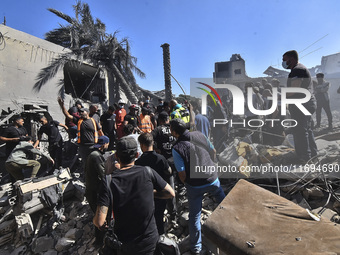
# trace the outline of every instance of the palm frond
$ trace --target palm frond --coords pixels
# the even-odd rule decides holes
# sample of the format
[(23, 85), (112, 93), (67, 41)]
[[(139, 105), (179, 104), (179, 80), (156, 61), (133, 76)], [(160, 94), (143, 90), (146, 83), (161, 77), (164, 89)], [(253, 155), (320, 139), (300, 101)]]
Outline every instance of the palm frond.
[(77, 21), (68, 15), (63, 13), (63, 12), (57, 10), (52, 8), (48, 8), (49, 11), (53, 13), (59, 17), (63, 19), (69, 23), (74, 25), (77, 24)]
[(64, 67), (65, 64), (71, 60), (69, 54), (64, 54), (59, 57), (54, 59), (49, 66), (46, 67), (42, 69), (41, 70), (38, 75), (36, 79), (37, 80), (33, 87), (33, 90), (37, 92), (39, 92), (43, 86), (44, 85), (52, 78), (55, 76), (59, 69)]
[(61, 26), (61, 27), (48, 32), (45, 35), (45, 40), (49, 41), (56, 44), (66, 48), (69, 48), (70, 46), (70, 27), (68, 26)]

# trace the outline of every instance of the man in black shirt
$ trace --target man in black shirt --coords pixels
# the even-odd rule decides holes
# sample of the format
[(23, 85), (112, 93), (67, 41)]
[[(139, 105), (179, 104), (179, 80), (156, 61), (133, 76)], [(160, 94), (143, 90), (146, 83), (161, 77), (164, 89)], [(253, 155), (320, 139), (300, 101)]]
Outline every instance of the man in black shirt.
[[(172, 145), (176, 142), (176, 138), (171, 134), (169, 120), (169, 116), (167, 112), (163, 111), (158, 116), (158, 126), (152, 131), (153, 139), (155, 142), (155, 151), (161, 154), (167, 159), (170, 166), (172, 170), (172, 174), (170, 177), (169, 182), (172, 188), (175, 189), (175, 176), (176, 172), (172, 155)], [(176, 216), (177, 212), (176, 197), (172, 201), (168, 202), (168, 209), (172, 219), (174, 220)]]
[(115, 137), (115, 117), (114, 113), (115, 109), (114, 106), (109, 106), (108, 110), (100, 117), (100, 124), (101, 122), (103, 132), (105, 136), (109, 137), (110, 141), (109, 147), (108, 148), (109, 150), (113, 150), (114, 149)]
[[(153, 141), (154, 143), (153, 136), (149, 133), (142, 133), (138, 138), (143, 154), (141, 156), (137, 161), (136, 159), (136, 165), (148, 166), (155, 170), (167, 183), (170, 183), (171, 169), (165, 157), (157, 153), (153, 149)], [(159, 235), (164, 234), (164, 224), (163, 220), (164, 216), (164, 212), (166, 207), (167, 201), (163, 199), (155, 199), (155, 210), (154, 214)]]
[[(306, 115), (294, 104), (290, 104), (289, 109), (292, 119), (296, 120), (297, 124), (293, 129), (293, 133), (295, 149), (296, 154), (299, 159), (301, 163), (305, 163), (312, 157), (317, 156), (317, 147), (314, 139), (314, 135), (311, 126), (311, 115)], [(283, 58), (282, 66), (287, 69), (291, 69), (287, 82), (287, 87), (303, 88), (311, 91), (311, 76), (308, 70), (305, 66), (298, 62), (298, 53), (294, 50), (284, 53)], [(316, 111), (316, 102), (314, 96), (312, 95), (310, 100), (302, 105), (312, 114)], [(301, 93), (288, 93), (286, 98), (294, 98), (299, 99), (305, 96)]]
[(27, 131), (23, 125), (24, 125), (24, 121), (22, 117), (19, 115), (17, 115), (12, 118), (13, 122), (12, 123), (5, 131), (4, 135), (0, 137), (0, 141), (6, 142), (6, 158), (10, 155), (12, 151), (21, 140), (23, 137), (28, 135)]
[(124, 117), (124, 125), (130, 124), (133, 125), (134, 128), (138, 129), (138, 117), (137, 115), (139, 108), (137, 105), (133, 104), (129, 107), (130, 112)]
[[(112, 204), (115, 221), (114, 229), (118, 238), (123, 244), (121, 249), (117, 254), (126, 255), (153, 255), (159, 235), (157, 231), (154, 215), (153, 197), (158, 198), (170, 198), (174, 196), (174, 190), (152, 169), (148, 169), (142, 166), (134, 166), (134, 160), (137, 155), (137, 142), (131, 137), (123, 137), (117, 142), (116, 149), (116, 157), (120, 165), (120, 169), (113, 172), (111, 178), (110, 187), (107, 187), (106, 180), (103, 180), (99, 193), (96, 213), (92, 222), (100, 229), (104, 228), (109, 206)], [(113, 203), (111, 200), (110, 188), (113, 196)]]
[(55, 168), (59, 168), (62, 164), (62, 157), (63, 141), (61, 136), (59, 132), (58, 126), (60, 126), (64, 128), (68, 131), (68, 127), (65, 125), (57, 121), (51, 120), (53, 121), (48, 121), (46, 117), (42, 114), (39, 118), (39, 121), (42, 125), (39, 130), (38, 133), (38, 138), (34, 145), (34, 149), (35, 147), (36, 149), (39, 144), (43, 134), (45, 133), (48, 137), (49, 146), (48, 149), (49, 153), (51, 157), (54, 160), (55, 164)]
[(164, 100), (162, 99), (158, 99), (159, 104), (156, 109), (156, 113), (159, 114), (164, 111), (165, 111)]
[(172, 147), (176, 140), (171, 134), (169, 120), (169, 115), (165, 112), (164, 111), (159, 114), (158, 119), (158, 125), (152, 132), (153, 137), (155, 142), (156, 150), (158, 152), (162, 155), (167, 159), (171, 158), (172, 156)]

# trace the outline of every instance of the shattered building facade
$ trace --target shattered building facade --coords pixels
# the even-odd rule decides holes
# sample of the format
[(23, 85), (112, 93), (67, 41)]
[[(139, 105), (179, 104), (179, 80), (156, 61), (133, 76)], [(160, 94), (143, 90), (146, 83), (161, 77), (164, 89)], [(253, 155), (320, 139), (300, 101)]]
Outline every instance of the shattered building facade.
[[(60, 120), (64, 118), (57, 103), (56, 98), (59, 92), (65, 93), (66, 103), (72, 104), (72, 98), (80, 98), (85, 101), (101, 104), (104, 108), (113, 103), (113, 99), (110, 95), (109, 81), (104, 70), (84, 62), (80, 64), (75, 61), (65, 65), (63, 69), (58, 71), (54, 77), (38, 92), (33, 90), (39, 72), (49, 64), (52, 59), (69, 50), (65, 48), (44, 40), (0, 24), (0, 30), (2, 38), (1, 49), (0, 91), (2, 98), (0, 105), (0, 109), (7, 111), (9, 106), (12, 110), (19, 108), (26, 110), (32, 108), (42, 107), (48, 111), (54, 119)], [(59, 85), (64, 85), (64, 90), (59, 91), (63, 87)]]

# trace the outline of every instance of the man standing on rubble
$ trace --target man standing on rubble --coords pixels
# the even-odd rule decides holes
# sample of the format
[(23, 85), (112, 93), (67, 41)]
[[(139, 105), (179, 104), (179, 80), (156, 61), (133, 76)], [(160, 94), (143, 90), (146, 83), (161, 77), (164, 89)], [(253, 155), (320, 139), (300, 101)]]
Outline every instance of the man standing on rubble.
[[(148, 133), (142, 133), (138, 138), (140, 145), (141, 149), (143, 153), (137, 161), (136, 159), (136, 165), (148, 166), (155, 170), (167, 183), (170, 183), (170, 177), (172, 172), (170, 167), (165, 157), (155, 152), (153, 146), (154, 141), (152, 134)], [(166, 208), (167, 200), (163, 199), (154, 199), (155, 207), (154, 215), (159, 235), (164, 234), (164, 212)]]
[[(295, 149), (297, 156), (301, 162), (298, 163), (306, 163), (308, 160), (317, 155), (317, 147), (314, 139), (314, 135), (311, 126), (311, 115), (306, 115), (294, 104), (290, 104), (289, 109), (291, 116), (291, 118), (297, 121), (297, 125), (292, 129), (293, 133)], [(286, 69), (291, 69), (287, 82), (287, 87), (292, 87), (303, 88), (311, 91), (311, 76), (309, 71), (305, 66), (298, 62), (298, 53), (294, 50), (284, 52), (282, 66)], [(307, 102), (302, 105), (312, 114), (315, 112), (316, 106), (315, 98), (311, 94), (311, 99)], [(303, 98), (305, 95), (301, 93), (287, 93), (287, 98), (295, 99)]]
[(85, 108), (80, 109), (80, 120), (76, 117), (69, 114), (64, 105), (63, 101), (59, 96), (58, 102), (66, 118), (74, 121), (77, 125), (77, 134), (78, 138), (77, 142), (79, 146), (79, 153), (82, 159), (82, 164), (84, 171), (87, 157), (91, 152), (93, 147), (92, 146), (98, 142), (98, 136), (103, 136), (100, 124), (96, 121), (93, 118), (89, 117), (89, 109)]
[(38, 155), (43, 156), (50, 160), (54, 164), (53, 159), (48, 155), (33, 147), (33, 141), (31, 136), (25, 136), (19, 144), (15, 147), (10, 155), (6, 161), (5, 165), (6, 169), (16, 180), (20, 180), (24, 179), (23, 169), (27, 167), (33, 167), (33, 169), (30, 177), (32, 178), (36, 177), (41, 165), (38, 161), (31, 159), (33, 158), (28, 158), (28, 155)]
[[(113, 172), (108, 187), (105, 178), (103, 181), (99, 193), (96, 213), (93, 220), (94, 225), (100, 229), (105, 229), (105, 224), (109, 206), (113, 204), (113, 211), (115, 219), (114, 231), (122, 245), (121, 249), (117, 252), (121, 255), (150, 255), (154, 254), (155, 247), (159, 237), (155, 221), (153, 200), (154, 198), (167, 199), (175, 196), (173, 189), (152, 169), (141, 166), (136, 166), (134, 161), (137, 156), (137, 143), (133, 137), (123, 137), (117, 142), (116, 149), (116, 157), (120, 165), (120, 169)], [(111, 199), (111, 191), (112, 192), (113, 202)]]
[(317, 79), (317, 84), (314, 89), (314, 93), (317, 101), (316, 115), (317, 125), (314, 127), (316, 128), (320, 127), (321, 121), (321, 115), (322, 107), (325, 111), (328, 119), (328, 130), (332, 130), (333, 126), (332, 125), (332, 115), (330, 107), (330, 102), (329, 95), (328, 91), (330, 86), (330, 82), (324, 81), (324, 75), (323, 73), (319, 73), (315, 75)]
[(46, 117), (44, 115), (40, 115), (39, 117), (39, 121), (42, 125), (39, 130), (38, 133), (38, 138), (34, 144), (34, 148), (37, 148), (41, 140), (42, 136), (44, 133), (48, 136), (48, 140), (49, 144), (48, 149), (50, 155), (53, 159), (55, 163), (55, 168), (59, 168), (62, 164), (62, 159), (63, 141), (61, 136), (59, 132), (58, 126), (64, 127), (67, 132), (69, 128), (65, 125), (57, 121), (51, 120), (53, 121), (48, 121)]
[(177, 118), (170, 121), (170, 127), (172, 135), (176, 137), (177, 141), (174, 145), (172, 150), (174, 161), (180, 180), (184, 183), (186, 187), (189, 205), (189, 222), (190, 248), (192, 254), (200, 254), (202, 249), (201, 226), (201, 215), (203, 195), (208, 192), (213, 195), (219, 204), (224, 199), (225, 195), (223, 190), (220, 185), (220, 182), (217, 176), (217, 171), (202, 171), (196, 175), (195, 171), (196, 167), (204, 167), (206, 168), (215, 169), (215, 164), (213, 160), (215, 158), (216, 152), (209, 140), (201, 132), (197, 131), (188, 132), (186, 124), (183, 120)]

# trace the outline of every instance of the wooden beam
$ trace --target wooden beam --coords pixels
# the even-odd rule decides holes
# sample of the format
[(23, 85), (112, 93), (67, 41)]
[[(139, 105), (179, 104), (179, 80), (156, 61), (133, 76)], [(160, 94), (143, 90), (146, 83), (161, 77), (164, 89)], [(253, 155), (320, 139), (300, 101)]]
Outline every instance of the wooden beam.
[(69, 170), (67, 169), (68, 170), (63, 172), (57, 177), (58, 176), (51, 177), (53, 178), (43, 180), (39, 182), (32, 182), (24, 184), (20, 186), (21, 193), (24, 194), (31, 191), (44, 189), (44, 188), (60, 183), (65, 181), (66, 178), (67, 180), (71, 179), (71, 176)]

